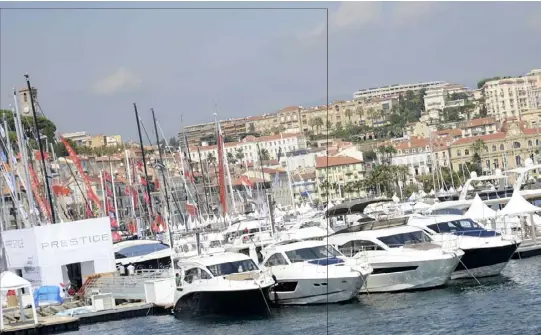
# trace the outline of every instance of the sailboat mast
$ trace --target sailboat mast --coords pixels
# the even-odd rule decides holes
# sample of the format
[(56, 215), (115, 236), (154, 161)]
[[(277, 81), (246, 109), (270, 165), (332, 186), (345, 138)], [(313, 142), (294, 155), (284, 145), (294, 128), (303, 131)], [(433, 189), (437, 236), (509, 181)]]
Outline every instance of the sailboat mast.
[(173, 217), (171, 213), (168, 188), (165, 173), (165, 165), (163, 160), (162, 149), (159, 142), (160, 142), (159, 137), (156, 121), (155, 113), (153, 108), (151, 108), (155, 133), (156, 137), (156, 141), (158, 148), (160, 163), (158, 167), (160, 169), (162, 177), (166, 203), (167, 210), (167, 214), (169, 221), (167, 227), (169, 234), (170, 243), (170, 247), (173, 248), (173, 243), (172, 228), (171, 230), (172, 224), (171, 224)]
[(32, 110), (35, 131), (39, 149), (41, 157), (41, 161), (44, 178), (45, 185), (50, 207), (51, 215), (51, 222), (52, 224), (56, 223), (56, 217), (54, 205), (50, 187), (49, 183), (49, 179), (47, 175), (47, 168), (46, 168), (44, 152), (40, 134), (37, 116), (34, 103), (33, 92), (30, 82), (28, 74), (25, 74), (28, 92), (30, 96), (30, 102)]
[(205, 209), (206, 207), (207, 214), (209, 214), (209, 198), (207, 192), (207, 185), (205, 181), (205, 175), (208, 179), (208, 164), (207, 166), (206, 173), (203, 173), (204, 168), (202, 162), (200, 150), (198, 145), (197, 149), (199, 161), (199, 165), (202, 173), (203, 184), (203, 188), (205, 196), (206, 204)]
[(39, 215), (36, 215), (36, 208), (33, 196), (33, 192), (31, 188), (31, 185), (28, 166), (29, 162), (27, 155), (26, 142), (22, 126), (21, 115), (19, 112), (18, 105), (17, 93), (14, 88), (13, 92), (14, 98), (14, 120), (15, 128), (21, 163), (23, 167), (24, 180), (26, 187), (26, 191), (27, 199), (29, 204), (30, 212), (30, 220), (31, 224), (35, 226), (39, 221)]
[[(294, 209), (296, 205), (295, 204), (294, 191), (293, 193), (292, 181), (289, 168), (289, 161), (287, 155), (287, 153), (284, 153), (286, 160), (286, 168), (288, 180), (289, 188), (290, 189), (291, 203), (292, 209)], [(280, 131), (280, 135), (281, 139), (283, 139), (283, 135)]]
[(135, 205), (133, 196), (132, 191), (133, 193), (133, 186), (131, 174), (131, 166), (128, 154), (128, 150), (125, 150), (126, 166), (127, 173), (129, 186), (130, 193), (129, 196), (131, 205), (132, 213), (132, 217), (134, 218), (136, 217), (135, 210)]
[(146, 192), (149, 200), (148, 208), (149, 224), (149, 228), (152, 224), (152, 214), (153, 210), (152, 205), (152, 200), (150, 191), (150, 187), (148, 183), (148, 175), (144, 149), (141, 131), (140, 121), (137, 108), (136, 103), (133, 103), (136, 120), (137, 124), (138, 134), (142, 156), (144, 173), (145, 179)]
[(115, 218), (117, 222), (117, 224), (120, 224), (118, 212), (117, 198), (116, 194), (115, 181), (115, 176), (113, 170), (111, 161), (109, 155), (109, 163), (111, 178), (112, 186), (113, 190), (113, 198), (115, 213)]

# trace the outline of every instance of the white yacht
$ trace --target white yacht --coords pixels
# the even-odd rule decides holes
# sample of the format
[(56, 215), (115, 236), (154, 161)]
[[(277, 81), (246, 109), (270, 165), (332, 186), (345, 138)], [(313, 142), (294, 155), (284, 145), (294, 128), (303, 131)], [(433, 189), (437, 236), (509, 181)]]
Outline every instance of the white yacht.
[(277, 283), (271, 290), (270, 299), (277, 304), (297, 305), (312, 304), (334, 303), (348, 301), (357, 296), (365, 281), (372, 271), (371, 267), (367, 264), (348, 264), (348, 260), (337, 250), (332, 246), (320, 241), (286, 241), (269, 246), (262, 251), (264, 258), (262, 267), (270, 270)]
[[(367, 262), (372, 266), (373, 272), (368, 278), (366, 287), (368, 292), (393, 292), (432, 288), (444, 285), (449, 280), (452, 273), (455, 269), (464, 253), (456, 248), (448, 248), (444, 249), (439, 245), (431, 243), (430, 237), (419, 228), (404, 226), (395, 227), (344, 232), (329, 236), (328, 242), (336, 247), (345, 255), (360, 261)], [(361, 229), (366, 228), (360, 225), (356, 227)]]
[(182, 260), (177, 263), (181, 270), (181, 284), (177, 286), (175, 293), (175, 303), (174, 312), (181, 315), (220, 314), (257, 314), (270, 312), (268, 298), (270, 288), (275, 283), (271, 275), (266, 271), (261, 271), (250, 257), (240, 253), (225, 253), (198, 256)]
[(146, 269), (160, 269), (169, 268), (171, 264), (171, 257), (172, 253), (171, 249), (168, 245), (156, 240), (128, 240), (116, 243), (113, 246), (116, 264), (120, 263), (125, 266), (132, 263), (137, 270)]
[(498, 275), (502, 271), (517, 249), (521, 242), (514, 237), (500, 234), (492, 230), (484, 228), (471, 219), (461, 215), (412, 215), (408, 221), (408, 225), (419, 228), (431, 236), (433, 241), (441, 245), (448, 243), (449, 239), (457, 241), (457, 245), (465, 253), (452, 276), (451, 279), (478, 277), (485, 277)]

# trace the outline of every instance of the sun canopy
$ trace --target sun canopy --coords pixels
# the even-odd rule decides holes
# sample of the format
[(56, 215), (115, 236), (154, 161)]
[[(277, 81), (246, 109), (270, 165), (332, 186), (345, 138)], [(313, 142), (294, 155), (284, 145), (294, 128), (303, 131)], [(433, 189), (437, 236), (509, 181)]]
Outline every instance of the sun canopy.
[(477, 219), (481, 220), (484, 219), (493, 218), (496, 216), (496, 212), (485, 204), (479, 196), (480, 195), (476, 194), (471, 205), (468, 210), (468, 211), (463, 215), (472, 219)]
[(0, 284), (0, 290), (3, 291), (14, 290), (29, 287), (31, 287), (31, 283), (25, 279), (18, 276), (12, 272), (8, 271), (6, 271), (1, 273)]
[(541, 212), (541, 208), (534, 205), (530, 203), (525, 199), (524, 199), (520, 193), (515, 191), (511, 197), (511, 198), (505, 207), (496, 214), (499, 216), (517, 216), (521, 215), (532, 214), (536, 212)]
[(389, 202), (393, 199), (383, 199), (359, 199), (345, 202), (331, 208), (327, 210), (325, 215), (328, 217), (331, 216), (336, 216), (355, 213), (363, 213), (364, 209), (369, 205), (374, 203)]

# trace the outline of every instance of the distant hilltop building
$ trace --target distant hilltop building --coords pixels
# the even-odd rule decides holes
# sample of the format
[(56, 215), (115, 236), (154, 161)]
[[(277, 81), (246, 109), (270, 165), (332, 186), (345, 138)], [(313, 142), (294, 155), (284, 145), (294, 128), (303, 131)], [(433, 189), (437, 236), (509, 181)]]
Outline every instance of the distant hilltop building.
[(67, 133), (62, 134), (63, 137), (72, 141), (79, 146), (87, 146), (93, 148), (108, 147), (112, 147), (122, 145), (122, 140), (120, 135), (104, 135), (102, 134), (93, 136), (84, 131), (79, 132)]
[[(19, 110), (23, 117), (24, 116), (32, 116), (32, 108), (30, 96), (28, 88), (23, 88), (18, 91), (18, 106)], [(32, 90), (32, 99), (33, 97), (35, 104), (37, 100), (37, 89), (33, 87)]]
[(434, 81), (430, 82), (419, 83), (409, 84), (399, 84), (381, 87), (364, 89), (359, 90), (354, 93), (354, 99), (369, 99), (379, 97), (384, 97), (402, 94), (410, 90), (413, 91), (418, 91), (422, 89), (430, 89), (441, 88), (449, 84), (447, 82), (439, 81)]

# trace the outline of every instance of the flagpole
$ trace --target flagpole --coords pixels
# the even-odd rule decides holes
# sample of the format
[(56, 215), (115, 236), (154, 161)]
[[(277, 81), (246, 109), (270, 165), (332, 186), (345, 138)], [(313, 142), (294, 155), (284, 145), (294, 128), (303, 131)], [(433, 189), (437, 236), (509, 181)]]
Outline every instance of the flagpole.
[(25, 74), (27, 85), (28, 93), (30, 96), (30, 102), (32, 110), (33, 117), (34, 123), (34, 127), (36, 134), (38, 145), (41, 157), (41, 163), (43, 171), (45, 185), (50, 207), (51, 215), (51, 222), (52, 224), (56, 223), (56, 219), (55, 210), (52, 197), (51, 190), (49, 183), (49, 179), (47, 175), (47, 171), (45, 161), (43, 146), (41, 142), (41, 138), (39, 130), (38, 120), (36, 112), (34, 103), (33, 92), (30, 82), (28, 74)]
[(152, 222), (152, 214), (153, 210), (152, 205), (152, 200), (150, 191), (150, 187), (148, 183), (148, 175), (146, 162), (144, 149), (142, 137), (141, 132), (140, 120), (138, 114), (136, 103), (133, 103), (134, 110), (136, 118), (138, 133), (141, 152), (142, 156), (144, 172), (145, 180), (146, 192), (149, 200), (148, 207), (149, 227), (152, 235), (153, 232), (151, 228)]
[(133, 186), (131, 174), (131, 167), (129, 158), (128, 154), (128, 150), (125, 150), (126, 166), (129, 188), (129, 195), (132, 211), (132, 217), (136, 219), (135, 209), (135, 205), (133, 197)]
[[(287, 153), (285, 153), (286, 163), (286, 168), (289, 186), (291, 198), (291, 203), (292, 209), (295, 209), (296, 207), (292, 183), (289, 167), (289, 161), (287, 155)], [(280, 131), (280, 135), (281, 139), (283, 139), (283, 135)]]
[[(104, 216), (108, 216), (107, 209), (106, 197), (105, 188), (104, 186), (105, 182), (103, 175), (103, 170), (104, 169), (100, 170), (100, 176), (99, 176), (101, 183), (101, 188), (103, 204), (103, 214)], [(103, 167), (103, 164), (102, 165)]]
[(109, 161), (111, 178), (112, 182), (113, 194), (113, 198), (115, 213), (115, 219), (118, 226), (120, 223), (120, 221), (118, 213), (118, 208), (116, 195), (115, 182), (115, 176), (113, 172), (111, 161), (109, 155)]

